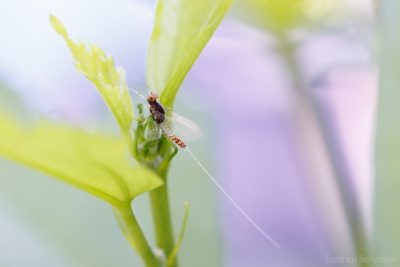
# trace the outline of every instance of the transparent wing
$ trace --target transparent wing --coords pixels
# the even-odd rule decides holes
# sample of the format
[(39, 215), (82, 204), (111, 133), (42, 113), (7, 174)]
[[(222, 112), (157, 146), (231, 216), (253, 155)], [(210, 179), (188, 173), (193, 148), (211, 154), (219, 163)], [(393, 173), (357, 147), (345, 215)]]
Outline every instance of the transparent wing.
[(165, 118), (165, 122), (168, 127), (172, 130), (173, 134), (177, 136), (179, 138), (186, 141), (191, 141), (197, 139), (202, 135), (202, 131), (200, 129), (196, 124), (189, 120), (169, 110), (166, 110)]
[(156, 122), (150, 117), (147, 119), (149, 120), (147, 123), (147, 128), (145, 134), (145, 135), (148, 140), (152, 140), (160, 138), (162, 134), (162, 132), (160, 128)]

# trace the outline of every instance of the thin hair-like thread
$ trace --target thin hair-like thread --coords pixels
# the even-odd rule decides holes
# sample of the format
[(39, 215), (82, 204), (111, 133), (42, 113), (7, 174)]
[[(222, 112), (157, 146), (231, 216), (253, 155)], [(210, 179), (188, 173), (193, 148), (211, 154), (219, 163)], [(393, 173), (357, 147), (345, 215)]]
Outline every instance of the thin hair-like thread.
[(145, 100), (147, 100), (147, 98), (145, 97), (140, 93), (138, 91), (131, 88), (127, 87), (129, 90), (135, 93)]
[(184, 150), (188, 152), (196, 162), (198, 164), (211, 180), (236, 208), (252, 226), (262, 235), (269, 241), (278, 249), (281, 249), (281, 246), (270, 236), (245, 212), (239, 205), (223, 188), (213, 177), (205, 168), (194, 155), (189, 149), (187, 146)]
[(146, 80), (138, 74), (138, 73), (130, 64), (129, 67), (133, 72), (146, 86), (148, 93), (149, 94), (151, 94), (151, 91), (147, 84)]

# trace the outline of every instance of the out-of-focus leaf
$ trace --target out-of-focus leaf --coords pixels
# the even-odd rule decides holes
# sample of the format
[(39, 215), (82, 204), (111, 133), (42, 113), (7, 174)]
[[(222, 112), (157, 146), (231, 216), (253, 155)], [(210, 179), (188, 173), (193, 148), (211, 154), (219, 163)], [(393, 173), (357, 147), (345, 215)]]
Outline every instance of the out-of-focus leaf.
[(234, 13), (240, 18), (262, 28), (274, 31), (281, 31), (298, 25), (306, 19), (305, 8), (305, 0), (238, 0), (233, 7)]
[(55, 125), (48, 122), (41, 122), (33, 127), (23, 127), (10, 118), (0, 114), (0, 156), (4, 157), (40, 171), (70, 184), (115, 205), (120, 205), (129, 202), (138, 195), (160, 186), (162, 182), (154, 173), (138, 166), (132, 165), (126, 152), (126, 144), (121, 137), (113, 137), (97, 134), (88, 134), (82, 130), (60, 125)]
[[(380, 256), (397, 257), (396, 262), (398, 261), (400, 254), (400, 213), (398, 207), (400, 200), (400, 127), (399, 119), (400, 109), (400, 77), (399, 73), (400, 67), (400, 31), (397, 29), (400, 22), (399, 11), (400, 13), (400, 1), (396, 0), (381, 1), (381, 6), (384, 16), (382, 16), (383, 42), (383, 54), (381, 60), (381, 66), (380, 89), (378, 107), (376, 146), (376, 152), (375, 205), (374, 228), (375, 254)], [(376, 266), (386, 266), (390, 263), (377, 263)]]
[(327, 0), (321, 1), (309, 0), (305, 0), (303, 6), (304, 11), (311, 19), (316, 20), (326, 16), (332, 13), (338, 9), (344, 2), (344, 0)]
[(148, 85), (151, 89), (161, 93), (161, 103), (167, 107), (172, 107), (174, 100), (179, 88), (187, 74), (230, 7), (232, 0), (159, 0), (156, 12), (155, 26), (150, 41), (147, 59), (147, 79)]
[(88, 48), (83, 42), (79, 41), (76, 43), (68, 38), (68, 34), (63, 24), (54, 16), (50, 14), (50, 22), (55, 31), (63, 37), (71, 51), (73, 57), (75, 61), (75, 66), (78, 71), (84, 74), (89, 81), (94, 85), (114, 115), (123, 131), (127, 131), (131, 125), (133, 117), (133, 112), (131, 99), (126, 84), (125, 72), (121, 67), (115, 69), (113, 58), (105, 54), (100, 47), (99, 47), (90, 43)]
[(340, 5), (343, 0), (326, 0), (322, 1), (308, 0), (237, 0), (233, 6), (232, 10), (234, 15), (239, 18), (260, 28), (275, 32), (281, 32), (289, 29), (307, 25), (311, 22), (318, 20), (330, 14)]

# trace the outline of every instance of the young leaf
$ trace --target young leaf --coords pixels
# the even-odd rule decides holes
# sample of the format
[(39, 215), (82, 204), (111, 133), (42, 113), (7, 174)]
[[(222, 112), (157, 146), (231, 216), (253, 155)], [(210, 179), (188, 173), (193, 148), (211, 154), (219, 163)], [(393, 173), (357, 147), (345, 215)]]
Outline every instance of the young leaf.
[(127, 131), (131, 125), (133, 117), (133, 112), (131, 100), (126, 84), (125, 73), (122, 68), (115, 69), (113, 58), (105, 54), (100, 47), (92, 44), (88, 47), (80, 41), (76, 43), (68, 37), (68, 34), (63, 24), (54, 16), (50, 14), (50, 22), (55, 31), (62, 36), (70, 50), (75, 61), (75, 66), (78, 71), (85, 75), (88, 80), (94, 85), (114, 115), (123, 131)]
[(166, 107), (172, 107), (174, 100), (179, 88), (188, 72), (198, 57), (226, 13), (233, 0), (159, 0), (156, 12), (156, 17), (155, 24), (149, 46), (147, 60), (147, 79), (149, 88), (158, 91), (161, 95), (161, 103)]
[(189, 214), (189, 206), (187, 202), (185, 202), (185, 213), (182, 226), (181, 231), (179, 235), (178, 239), (172, 251), (167, 260), (167, 267), (175, 266), (174, 265), (176, 260), (176, 256), (180, 247), (181, 243), (182, 242), (186, 227)]
[(0, 114), (0, 155), (9, 159), (45, 173), (81, 189), (114, 205), (121, 205), (131, 201), (135, 196), (160, 186), (162, 182), (154, 173), (146, 169), (134, 165), (130, 162), (126, 150), (126, 144), (122, 138), (96, 134), (88, 134), (81, 130), (61, 125), (55, 125), (48, 122), (41, 122), (33, 127), (22, 127), (12, 119)]

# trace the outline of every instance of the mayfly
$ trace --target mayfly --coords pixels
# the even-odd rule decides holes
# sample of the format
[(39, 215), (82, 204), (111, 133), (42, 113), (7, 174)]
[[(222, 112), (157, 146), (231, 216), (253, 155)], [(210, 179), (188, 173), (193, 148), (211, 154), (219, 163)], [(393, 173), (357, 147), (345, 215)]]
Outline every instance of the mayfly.
[(147, 99), (138, 92), (136, 90), (130, 89), (131, 90), (147, 101), (150, 106), (150, 111), (151, 117), (156, 126), (155, 129), (160, 129), (165, 136), (180, 147), (189, 153), (195, 161), (198, 164), (211, 180), (228, 199), (250, 224), (268, 240), (277, 248), (280, 249), (280, 245), (261, 228), (239, 205), (224, 189), (206, 169), (189, 149), (182, 139), (189, 140), (193, 140), (200, 136), (201, 132), (197, 125), (185, 118), (178, 115), (177, 114), (165, 109), (157, 100), (158, 94), (154, 92), (149, 92)]
[(152, 91), (147, 98), (147, 101), (150, 106), (150, 110), (151, 116), (154, 121), (161, 130), (163, 134), (173, 142), (185, 150), (186, 146), (182, 139), (189, 140), (193, 140), (200, 136), (201, 132), (197, 125), (190, 121), (182, 117), (177, 114), (170, 111), (166, 111), (162, 105), (157, 102), (158, 94)]

